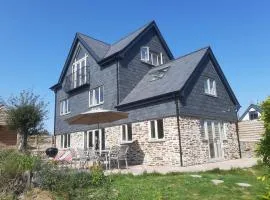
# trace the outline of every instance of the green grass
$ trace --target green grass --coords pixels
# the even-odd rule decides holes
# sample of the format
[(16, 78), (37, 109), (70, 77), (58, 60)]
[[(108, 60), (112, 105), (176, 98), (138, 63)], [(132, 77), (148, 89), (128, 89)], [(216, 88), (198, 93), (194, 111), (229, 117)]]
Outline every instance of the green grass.
[[(257, 199), (257, 197), (265, 192), (264, 186), (261, 182), (257, 180), (257, 177), (267, 173), (267, 168), (260, 166), (247, 169), (235, 169), (228, 171), (221, 171), (217, 169), (208, 172), (196, 173), (202, 176), (202, 178), (194, 178), (189, 175), (194, 173), (172, 173), (165, 175), (161, 175), (156, 173), (152, 174), (145, 174), (137, 176), (129, 175), (114, 175), (110, 176), (111, 181), (110, 188), (93, 188), (77, 192), (81, 194), (83, 193), (86, 195), (80, 196), (80, 199), (92, 199), (93, 194), (94, 193), (98, 193), (102, 194), (100, 198), (93, 198), (94, 199), (107, 199), (130, 200), (134, 199), (147, 200), (160, 200), (179, 199), (192, 200), (199, 199), (201, 200), (206, 199), (210, 199), (214, 200), (219, 199), (246, 199), (244, 200), (253, 199)], [(251, 184), (252, 186), (248, 188), (243, 188), (234, 184), (238, 182), (243, 182)], [(211, 181), (213, 179), (219, 179), (225, 182), (215, 186)]]

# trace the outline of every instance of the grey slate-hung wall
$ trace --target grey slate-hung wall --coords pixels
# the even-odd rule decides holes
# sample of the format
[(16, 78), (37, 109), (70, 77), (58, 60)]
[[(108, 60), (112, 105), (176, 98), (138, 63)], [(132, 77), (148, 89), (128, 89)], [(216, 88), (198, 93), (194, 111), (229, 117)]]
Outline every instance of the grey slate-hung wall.
[[(174, 59), (164, 40), (160, 34), (155, 22), (151, 22), (114, 44), (110, 45), (81, 34), (76, 34), (69, 56), (58, 83), (52, 87), (56, 95), (55, 128), (55, 134), (71, 133), (72, 132), (90, 130), (97, 126), (69, 125), (64, 121), (67, 118), (89, 110), (89, 94), (89, 90), (99, 86), (104, 86), (104, 104), (98, 106), (103, 109), (114, 110), (123, 110), (129, 112), (129, 118), (112, 123), (102, 125), (102, 127), (112, 126), (118, 124), (162, 118), (169, 116), (176, 116), (176, 111), (175, 98), (180, 99), (180, 115), (197, 117), (205, 119), (216, 119), (234, 122), (236, 119), (236, 111), (239, 105), (226, 79), (214, 58), (211, 49), (207, 47), (176, 59)], [(87, 66), (89, 66), (90, 80), (89, 86), (77, 90), (69, 94), (63, 90), (63, 81), (65, 77), (70, 74), (75, 54), (77, 60), (84, 56), (88, 53)], [(162, 52), (165, 61), (164, 65), (155, 67), (145, 63), (140, 60), (140, 47), (147, 46), (157, 52)], [(207, 76), (215, 79), (217, 84), (217, 97), (213, 97), (204, 94), (203, 82)], [(70, 109), (71, 113), (60, 117), (59, 108), (60, 101), (65, 98), (69, 98)], [(161, 80), (149, 81), (150, 74), (155, 70), (164, 68), (169, 67), (168, 71)], [(76, 55), (78, 45), (81, 45), (81, 51)]]

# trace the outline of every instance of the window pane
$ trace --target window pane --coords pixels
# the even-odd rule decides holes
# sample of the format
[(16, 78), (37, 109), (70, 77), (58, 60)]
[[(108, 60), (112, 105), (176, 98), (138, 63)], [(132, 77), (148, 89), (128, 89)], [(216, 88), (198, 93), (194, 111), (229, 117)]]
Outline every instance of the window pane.
[(90, 105), (93, 105), (93, 92), (94, 91), (90, 90), (89, 97)]
[(64, 135), (64, 148), (67, 148), (67, 135)]
[(155, 121), (150, 121), (151, 134), (151, 138), (155, 138)]
[(70, 112), (69, 111), (69, 100), (67, 98), (66, 103), (66, 113)]
[(122, 127), (122, 141), (126, 141), (126, 126), (124, 125), (120, 126)]
[(157, 61), (158, 59), (158, 57), (156, 53), (151, 53), (152, 59), (152, 64), (154, 65), (158, 65)]
[(70, 147), (70, 134), (67, 134), (67, 147)]
[(100, 130), (96, 130), (95, 133), (95, 150), (99, 150), (100, 144), (99, 131)]
[(94, 90), (94, 104), (99, 104), (99, 88), (98, 88)]
[(158, 139), (160, 139), (164, 138), (163, 122), (163, 121), (164, 120), (157, 120), (158, 134)]
[(145, 61), (149, 61), (149, 52), (147, 47), (142, 47), (141, 50), (141, 60)]
[(105, 148), (105, 129), (100, 130), (102, 131), (101, 136), (102, 137), (101, 140), (101, 146), (103, 147), (101, 147), (103, 151)]
[(104, 102), (103, 101), (103, 86), (101, 86), (100, 89), (100, 103)]
[(61, 135), (61, 147), (63, 148), (64, 143), (63, 139), (64, 141), (63, 135)]
[(128, 126), (128, 141), (132, 141), (132, 125), (130, 124), (126, 125)]
[(88, 135), (88, 147), (91, 148), (93, 147), (93, 143), (92, 139), (93, 137), (92, 132), (89, 132)]
[(207, 78), (204, 82), (204, 91), (205, 93), (209, 93), (208, 88), (208, 80)]

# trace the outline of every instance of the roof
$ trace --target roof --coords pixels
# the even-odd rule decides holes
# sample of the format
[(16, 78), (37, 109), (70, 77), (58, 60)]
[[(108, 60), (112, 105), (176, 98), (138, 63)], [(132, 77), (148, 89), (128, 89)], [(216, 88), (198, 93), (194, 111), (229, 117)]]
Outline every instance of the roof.
[(73, 41), (72, 45), (65, 63), (59, 79), (57, 84), (56, 84), (49, 89), (55, 90), (58, 86), (59, 87), (62, 81), (67, 70), (77, 43), (80, 42), (83, 46), (91, 55), (96, 61), (97, 62), (102, 65), (104, 63), (115, 56), (119, 55), (124, 52), (135, 43), (136, 40), (138, 39), (145, 33), (153, 27), (156, 31), (166, 52), (167, 52), (170, 59), (173, 59), (173, 55), (171, 52), (159, 30), (155, 22), (156, 21), (150, 21), (152, 22), (146, 24), (130, 34), (116, 42), (112, 44), (111, 45), (107, 43), (93, 38), (84, 34), (80, 33), (76, 33), (75, 37)]
[[(195, 69), (198, 64), (207, 51), (208, 47), (196, 51), (186, 55), (160, 66), (154, 68), (149, 71), (137, 85), (119, 105), (129, 104), (129, 103), (165, 94), (164, 92), (169, 93), (173, 92), (178, 91), (183, 87), (187, 80)], [(160, 70), (169, 67), (167, 71), (162, 78), (152, 81), (153, 76), (152, 74), (159, 70)]]
[(202, 62), (207, 55), (211, 56), (217, 71), (219, 74), (231, 98), (235, 105), (240, 106), (236, 98), (215, 58), (210, 47), (206, 47), (180, 57), (163, 65), (156, 67), (152, 68), (135, 87), (118, 106), (120, 107), (125, 105), (132, 104), (149, 99), (160, 96), (177, 92), (182, 92), (181, 96), (185, 96), (185, 89), (189, 84), (194, 77), (198, 68), (200, 67)]
[(260, 106), (255, 104), (250, 104), (249, 106), (241, 116), (239, 119), (241, 121), (249, 111), (252, 107), (254, 109), (258, 112), (261, 113), (262, 111)]

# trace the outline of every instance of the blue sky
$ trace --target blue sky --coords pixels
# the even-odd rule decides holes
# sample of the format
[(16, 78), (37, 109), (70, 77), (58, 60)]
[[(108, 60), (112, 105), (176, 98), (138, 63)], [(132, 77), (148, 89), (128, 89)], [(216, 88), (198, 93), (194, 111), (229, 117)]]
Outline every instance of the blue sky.
[(81, 32), (106, 42), (112, 43), (141, 26), (155, 19), (163, 35), (175, 57), (185, 54), (205, 46), (211, 46), (226, 76), (243, 108), (247, 107), (251, 102), (255, 103), (264, 99), (269, 95), (270, 77), (270, 58), (269, 54), (270, 40), (270, 1), (229, 0), (225, 1), (200, 1), (196, 0), (184, 1), (152, 1), (148, 0), (124, 1), (52, 1), (15, 1), (11, 0), (5, 1), (1, 0), (0, 15), (0, 96), (6, 100), (11, 94), (17, 94), (24, 89), (30, 89), (50, 103), (48, 108), (50, 112), (46, 124), (47, 128), (52, 132), (53, 126), (54, 94), (48, 88), (57, 82), (57, 81), (76, 32)]

